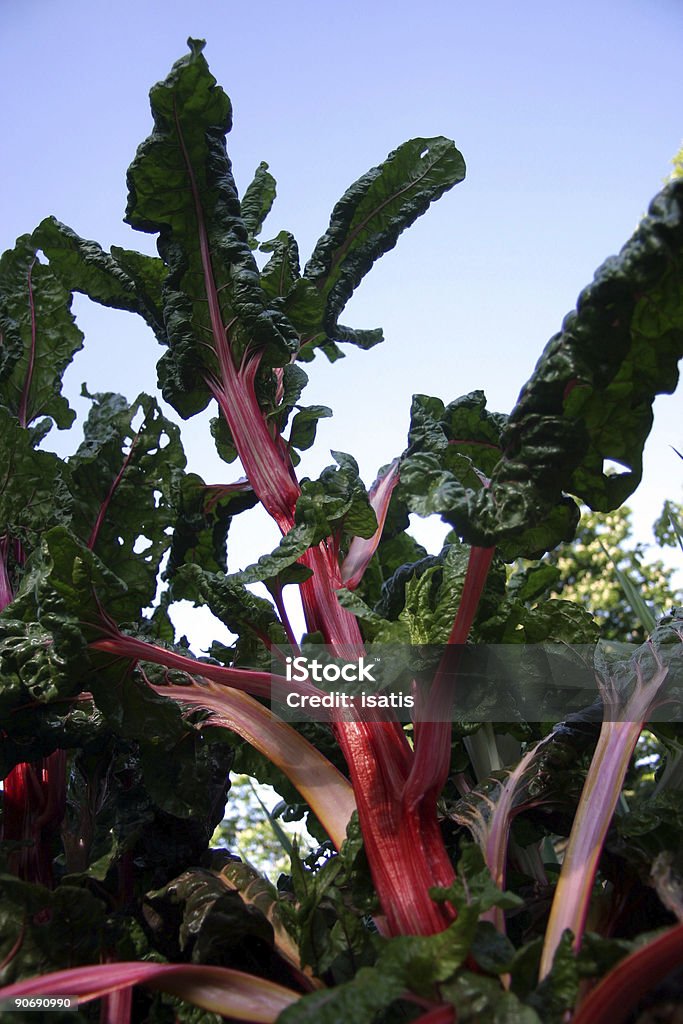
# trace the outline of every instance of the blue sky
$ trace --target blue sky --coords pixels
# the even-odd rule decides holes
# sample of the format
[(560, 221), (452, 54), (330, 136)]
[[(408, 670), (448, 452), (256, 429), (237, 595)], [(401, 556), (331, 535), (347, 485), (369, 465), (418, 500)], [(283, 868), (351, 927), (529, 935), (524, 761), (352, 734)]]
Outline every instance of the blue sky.
[[(151, 240), (124, 226), (125, 170), (151, 126), (146, 92), (185, 51), (187, 35), (206, 38), (209, 65), (234, 102), (235, 127), (228, 141), (238, 184), (243, 191), (260, 159), (268, 160), (280, 192), (265, 235), (288, 227), (298, 238), (304, 259), (327, 224), (332, 205), (349, 184), (407, 138), (441, 134), (453, 138), (467, 160), (468, 178), (438, 203), (371, 272), (343, 316), (351, 325), (384, 327), (386, 344), (331, 366), (315, 361), (307, 401), (330, 404), (336, 416), (321, 427), (319, 453), (305, 468), (316, 474), (336, 447), (356, 454), (366, 479), (403, 448), (411, 393), (426, 392), (450, 400), (477, 387), (486, 390), (491, 409), (509, 411), (542, 350), (599, 264), (628, 238), (666, 174), (683, 137), (680, 65), (683, 7), (678, 0), (576, 0), (573, 5), (495, 0), (483, 5), (450, 0), (423, 0), (422, 4), (376, 0), (324, 3), (226, 0), (119, 0), (111, 5), (69, 0), (26, 0), (0, 9), (3, 50), (0, 120), (4, 206), (0, 243), (3, 249), (51, 213), (88, 238), (150, 250)], [(119, 390), (131, 397), (151, 383), (160, 349), (130, 315), (100, 311), (78, 299), (79, 320), (90, 341), (67, 376), (68, 389)], [(646, 452), (646, 478), (635, 501), (640, 533), (646, 530), (666, 497), (680, 496), (681, 464), (668, 446), (683, 448), (679, 397), (657, 400), (656, 427)], [(191, 424), (187, 439), (192, 467), (209, 479), (232, 474), (214, 459), (203, 424)], [(264, 549), (264, 533), (240, 538), (241, 564)]]

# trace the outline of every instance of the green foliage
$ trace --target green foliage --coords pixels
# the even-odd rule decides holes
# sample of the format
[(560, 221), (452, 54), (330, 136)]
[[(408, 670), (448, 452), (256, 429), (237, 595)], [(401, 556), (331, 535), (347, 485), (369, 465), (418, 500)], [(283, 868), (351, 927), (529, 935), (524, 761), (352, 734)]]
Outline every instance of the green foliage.
[(649, 558), (644, 543), (632, 541), (631, 511), (625, 506), (605, 515), (584, 511), (573, 543), (558, 548), (545, 559), (559, 571), (560, 577), (550, 590), (551, 595), (572, 601), (590, 610), (598, 623), (603, 639), (626, 640), (637, 643), (643, 641), (647, 635), (625, 593), (615, 568), (629, 579), (656, 619), (681, 601), (681, 594), (674, 589), (674, 571), (661, 560)]

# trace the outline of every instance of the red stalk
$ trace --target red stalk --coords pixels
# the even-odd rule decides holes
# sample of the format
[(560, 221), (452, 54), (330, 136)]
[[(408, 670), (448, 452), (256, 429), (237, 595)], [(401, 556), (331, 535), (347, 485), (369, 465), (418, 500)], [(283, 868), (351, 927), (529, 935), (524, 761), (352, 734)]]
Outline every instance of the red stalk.
[(118, 657), (158, 664), (170, 669), (180, 671), (192, 676), (199, 676), (217, 683), (266, 699), (282, 699), (294, 691), (304, 694), (319, 694), (318, 689), (306, 682), (299, 683), (293, 682), (286, 684), (282, 677), (250, 669), (238, 669), (201, 662), (150, 643), (118, 633), (115, 637), (90, 642), (90, 648)]
[[(415, 755), (410, 775), (403, 794), (406, 809), (414, 806), (416, 802), (427, 798), (435, 800), (445, 784), (450, 767), (451, 749), (451, 730), (448, 703), (450, 696), (447, 688), (449, 676), (448, 670), (452, 663), (452, 652), (447, 649), (441, 661), (429, 693), (425, 713), (415, 725)], [(448, 645), (463, 645), (466, 641), (476, 614), (496, 548), (471, 547), (461, 600), (448, 641)], [(431, 713), (435, 721), (428, 721)]]
[[(336, 734), (347, 763), (359, 813), (359, 820), (373, 879), (387, 922), (389, 934), (431, 934), (443, 930), (455, 916), (452, 909), (435, 903), (429, 895), (430, 887), (452, 885), (454, 871), (444, 846), (437, 819), (435, 800), (419, 801), (407, 810), (401, 796), (413, 757), (402, 728), (398, 722), (351, 722), (340, 719), (335, 724)], [(331, 547), (324, 543), (306, 553), (303, 561), (314, 569), (314, 576), (301, 586), (308, 629), (321, 631), (325, 641), (339, 656), (355, 658), (362, 649), (362, 640), (356, 619), (340, 607), (336, 593), (341, 585), (339, 565), (331, 555)]]
[(341, 567), (341, 575), (347, 590), (355, 590), (361, 581), (365, 571), (380, 542), (392, 494), (399, 481), (399, 461), (395, 460), (383, 477), (377, 479), (371, 488), (368, 495), (370, 503), (377, 516), (378, 528), (370, 539), (353, 537), (347, 555)]
[(2, 836), (5, 841), (13, 841), (30, 844), (21, 847), (9, 856), (9, 867), (19, 878), (52, 887), (52, 841), (54, 833), (60, 826), (65, 810), (66, 788), (66, 752), (61, 749), (33, 764), (21, 763), (16, 765), (4, 780), (4, 803)]
[[(417, 791), (407, 803), (399, 797), (410, 771), (412, 753), (399, 722), (351, 722), (340, 719), (335, 724), (336, 734), (348, 765), (373, 878), (392, 934), (428, 934), (443, 930), (454, 916), (452, 909), (434, 903), (427, 892), (431, 886), (448, 886), (455, 876), (443, 843), (436, 815), (436, 776), (441, 777), (442, 753), (432, 787), (420, 799)], [(194, 201), (199, 242), (215, 352), (218, 362), (218, 378), (207, 373), (206, 380), (229, 426), (240, 460), (258, 498), (285, 534), (294, 525), (294, 508), (300, 492), (286, 446), (278, 434), (274, 439), (255, 395), (254, 382), (261, 355), (246, 352), (238, 372), (230, 346), (229, 327), (223, 321), (200, 194), (176, 111), (176, 129)], [(338, 657), (363, 648), (356, 618), (340, 606), (335, 591), (344, 585), (333, 538), (306, 552), (302, 560), (315, 574), (300, 586), (308, 630), (320, 632)], [(354, 578), (362, 569), (367, 551), (363, 551), (349, 576)]]
[(246, 474), (257, 496), (285, 533), (292, 526), (294, 509), (300, 492), (284, 445), (278, 447), (270, 434), (262, 411), (256, 397), (253, 384), (261, 356), (253, 352), (240, 373), (235, 366), (228, 338), (228, 327), (224, 323), (213, 268), (209, 241), (200, 194), (176, 109), (175, 116), (177, 134), (194, 202), (199, 244), (215, 352), (220, 372), (220, 383), (207, 379), (208, 384), (229, 426)]
[(643, 996), (663, 980), (671, 971), (680, 966), (683, 956), (683, 924), (679, 924), (635, 951), (618, 963), (587, 996), (573, 1018), (573, 1024), (604, 1024), (605, 1020), (612, 1024), (623, 1024)]
[(10, 543), (9, 539), (6, 535), (0, 538), (0, 612), (12, 602), (14, 596), (9, 577), (8, 563), (9, 549)]

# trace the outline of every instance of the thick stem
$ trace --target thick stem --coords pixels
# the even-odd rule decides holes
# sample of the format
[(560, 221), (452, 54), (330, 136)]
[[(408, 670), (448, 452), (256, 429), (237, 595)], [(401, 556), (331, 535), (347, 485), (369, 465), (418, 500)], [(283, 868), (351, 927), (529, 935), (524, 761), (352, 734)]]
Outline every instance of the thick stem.
[(6, 535), (0, 539), (0, 611), (4, 610), (12, 601), (14, 596), (9, 577), (8, 562), (10, 542)]

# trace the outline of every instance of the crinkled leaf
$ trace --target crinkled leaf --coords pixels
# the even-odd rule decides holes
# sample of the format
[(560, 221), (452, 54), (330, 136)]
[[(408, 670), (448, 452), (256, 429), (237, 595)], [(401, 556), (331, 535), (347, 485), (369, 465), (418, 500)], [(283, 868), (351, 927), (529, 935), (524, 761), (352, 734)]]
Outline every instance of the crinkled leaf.
[[(42, 886), (23, 881), (9, 874), (1, 874), (0, 882), (0, 982), (3, 986), (13, 983), (22, 977), (72, 965), (98, 962), (103, 952), (105, 913), (105, 904), (86, 889), (61, 884), (52, 892)], [(20, 939), (18, 949), (11, 955), (16, 942)]]
[(458, 919), (443, 932), (427, 937), (401, 936), (382, 943), (375, 967), (362, 967), (352, 980), (336, 987), (305, 996), (295, 1005), (285, 1011), (280, 1018), (281, 1024), (336, 1024), (340, 1021), (353, 1021), (359, 1024), (372, 1024), (378, 1013), (403, 996), (406, 991), (414, 993), (422, 998), (437, 999), (439, 988), (452, 977), (467, 955), (476, 930), (476, 916), (466, 906)]
[(205, 869), (193, 868), (174, 879), (161, 889), (148, 893), (143, 912), (159, 948), (173, 960), (182, 955), (195, 963), (215, 963), (247, 970), (258, 969), (265, 949), (273, 947), (273, 931), (269, 922), (254, 905), (244, 903), (237, 891), (228, 889), (218, 875)]
[[(185, 461), (178, 428), (162, 414), (155, 400), (143, 393), (130, 406), (121, 395), (106, 393), (90, 396), (93, 405), (84, 427), (84, 440), (68, 463), (74, 500), (72, 528), (128, 586), (126, 611), (118, 605), (120, 619), (138, 620), (143, 609), (152, 603), (157, 589), (157, 576), (161, 560), (171, 541), (166, 532), (176, 477), (181, 475)], [(137, 429), (133, 423), (140, 414), (142, 421)]]
[(220, 878), (224, 886), (238, 892), (245, 903), (255, 907), (268, 920), (272, 927), (275, 944), (280, 954), (299, 970), (300, 964), (300, 954), (297, 946), (285, 925), (282, 912), (282, 899), (273, 885), (251, 865), (238, 860), (230, 860), (220, 869)]
[(165, 579), (172, 579), (180, 566), (186, 562), (198, 565), (212, 572), (227, 571), (226, 544), (227, 534), (233, 517), (243, 511), (253, 507), (257, 503), (257, 499), (247, 482), (213, 487), (205, 484), (197, 474), (185, 474), (177, 481), (173, 494), (173, 503), (176, 515), (168, 563), (165, 573)]
[[(294, 237), (290, 232), (281, 231), (275, 238), (263, 243), (259, 247), (262, 252), (272, 253), (271, 257), (261, 273), (261, 285), (265, 293), (272, 299), (293, 296), (294, 286), (300, 279), (299, 253), (298, 246)], [(310, 284), (308, 287), (313, 295), (317, 294)], [(298, 326), (298, 318), (294, 317), (292, 321)]]
[(247, 230), (252, 248), (256, 248), (256, 239), (260, 233), (264, 222), (272, 207), (276, 194), (276, 181), (268, 169), (268, 164), (262, 161), (257, 168), (253, 179), (245, 191), (241, 201), (241, 212), (244, 223)]
[(349, 188), (333, 209), (328, 229), (318, 242), (304, 270), (304, 277), (314, 283), (325, 303), (322, 326), (329, 341), (346, 341), (366, 347), (381, 341), (381, 332), (354, 332), (337, 326), (338, 318), (355, 289), (376, 260), (395, 245), (400, 234), (428, 209), (429, 205), (466, 176), (464, 160), (452, 142), (443, 138), (409, 140), (392, 152), (380, 166), (371, 169)]
[(465, 844), (461, 852), (456, 880), (447, 888), (433, 888), (429, 894), (438, 901), (448, 901), (458, 908), (460, 913), (465, 909), (476, 920), (484, 912), (494, 907), (500, 907), (504, 909), (516, 909), (523, 905), (521, 898), (510, 892), (503, 892), (492, 880), (490, 872), (486, 866), (480, 848), (471, 844)]
[[(68, 698), (83, 685), (89, 666), (86, 646), (77, 620), (64, 615), (60, 608), (47, 617), (45, 624), (8, 617), (15, 611), (14, 606), (0, 619), (0, 710), (4, 715), (25, 708), (26, 704), (42, 703)], [(41, 717), (36, 708), (34, 728), (28, 732), (39, 732), (38, 721)]]
[[(551, 339), (512, 412), (502, 436), (503, 457), (493, 471), (490, 489), (476, 507), (467, 508), (465, 497), (456, 495), (452, 520), (470, 541), (489, 544), (521, 535), (531, 527), (538, 531), (568, 491), (602, 512), (617, 508), (633, 491), (641, 479), (643, 446), (652, 424), (652, 404), (657, 394), (673, 392), (678, 380), (677, 364), (683, 353), (683, 180), (669, 183), (652, 202), (648, 213), (618, 256), (609, 258), (597, 271), (593, 283), (580, 293), (576, 311), (565, 318), (562, 331)], [(605, 460), (617, 461), (626, 471), (616, 474), (610, 473)], [(570, 535), (574, 527), (567, 519), (565, 532)]]
[(169, 350), (158, 366), (164, 396), (185, 418), (205, 407), (211, 397), (205, 382), (207, 375), (219, 375), (218, 352), (225, 344), (225, 329), (229, 323), (231, 355), (238, 365), (246, 349), (265, 351), (268, 363), (282, 366), (299, 343), (290, 325), (269, 310), (251, 250), (225, 146), (225, 136), (232, 126), (231, 102), (210, 73), (199, 41), (190, 40), (190, 53), (175, 64), (166, 80), (153, 87), (150, 96), (155, 127), (151, 136), (141, 145), (128, 173), (129, 197), (126, 219), (136, 229), (159, 234), (158, 249), (168, 271), (163, 294)]
[[(509, 528), (494, 538), (477, 528), (492, 500), (487, 478), (494, 475), (501, 461), (502, 437), (507, 417), (487, 412), (483, 392), (473, 392), (446, 406), (438, 399), (418, 394), (413, 399), (408, 448), (401, 462), (399, 494), (410, 510), (422, 516), (438, 513), (471, 543), (487, 547), (496, 542), (504, 557), (509, 560), (522, 554), (528, 557), (538, 556), (561, 540), (571, 538), (578, 518), (576, 507), (569, 499), (560, 498), (542, 521), (534, 523), (520, 505), (509, 503)], [(530, 487), (520, 469), (520, 487)]]
[(67, 521), (70, 515), (71, 497), (64, 482), (61, 462), (54, 454), (34, 449), (29, 432), (21, 428), (15, 416), (0, 406), (0, 534), (21, 541), (27, 555), (39, 544), (42, 533), (57, 523)]
[(414, 644), (445, 644), (448, 640), (463, 590), (469, 558), (469, 549), (463, 545), (454, 544), (444, 551), (437, 565), (426, 569), (419, 575), (414, 575), (406, 582), (404, 607), (399, 617), (408, 627), (410, 642)]
[[(294, 526), (281, 540), (277, 548), (271, 553), (260, 557), (257, 562), (240, 571), (233, 574), (227, 578), (245, 585), (273, 579), (280, 576), (298, 561), (314, 542), (316, 535), (315, 523), (305, 523)], [(297, 581), (302, 581), (311, 575), (311, 571), (302, 566), (303, 576), (300, 571), (297, 575)]]
[(230, 652), (232, 664), (270, 669), (270, 649), (271, 644), (288, 646), (288, 638), (272, 604), (248, 590), (243, 582), (233, 577), (207, 572), (197, 565), (186, 565), (180, 568), (173, 580), (172, 589), (174, 598), (191, 600), (199, 605), (206, 604), (210, 609), (239, 639), (235, 647)]
[(67, 289), (83, 293), (93, 300), (103, 305), (140, 314), (154, 331), (161, 343), (165, 338), (162, 308), (162, 286), (165, 270), (161, 259), (113, 246), (109, 254), (96, 242), (81, 238), (71, 228), (48, 216), (39, 226), (33, 236), (35, 243), (49, 259), (50, 267)]
[(62, 375), (83, 342), (83, 335), (76, 326), (71, 311), (71, 292), (67, 290), (49, 267), (38, 261), (32, 235), (23, 235), (17, 241), (15, 248), (4, 253), (0, 259), (0, 333), (4, 342), (0, 347), (0, 401), (17, 416), (22, 426), (27, 426), (41, 416), (50, 417), (61, 430), (70, 427), (76, 415), (60, 392)]
[(296, 520), (298, 524), (314, 525), (314, 536), (316, 542), (338, 531), (340, 527), (353, 536), (371, 537), (377, 529), (376, 515), (370, 504), (365, 487), (360, 479), (357, 464), (352, 457), (344, 453), (331, 452), (339, 467), (326, 467), (317, 481), (303, 480), (301, 488), (301, 494), (296, 507)]
[(551, 1024), (550, 1019), (539, 1017), (535, 1010), (525, 1005), (512, 993), (504, 990), (498, 980), (470, 972), (464, 971), (456, 979), (445, 986), (442, 993), (457, 1009), (457, 1024), (477, 1024), (484, 1020), (489, 1024)]
[(557, 949), (551, 971), (534, 992), (529, 995), (526, 1000), (548, 1024), (561, 1024), (567, 1012), (575, 1006), (582, 980), (599, 978), (631, 950), (631, 944), (622, 940), (602, 937), (588, 932), (583, 936), (581, 948), (578, 952), (572, 948), (572, 934), (567, 930)]

